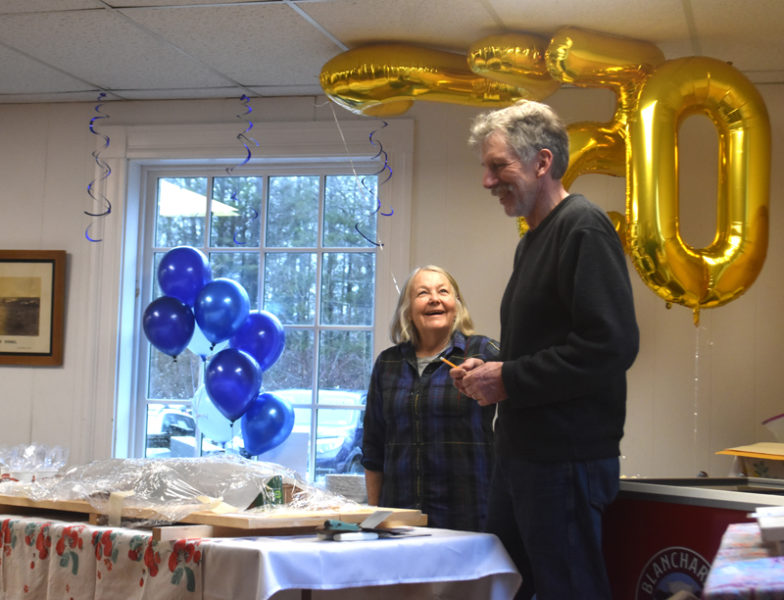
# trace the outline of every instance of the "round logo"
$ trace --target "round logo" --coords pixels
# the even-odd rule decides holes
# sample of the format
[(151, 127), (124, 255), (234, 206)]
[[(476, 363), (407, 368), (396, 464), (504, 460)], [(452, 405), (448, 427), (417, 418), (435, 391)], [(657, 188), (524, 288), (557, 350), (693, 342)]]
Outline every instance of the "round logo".
[(681, 591), (689, 592), (695, 596), (699, 597), (711, 566), (703, 556), (691, 549), (679, 546), (671, 546), (661, 550), (651, 557), (643, 569), (637, 582), (635, 600), (663, 600), (671, 597)]

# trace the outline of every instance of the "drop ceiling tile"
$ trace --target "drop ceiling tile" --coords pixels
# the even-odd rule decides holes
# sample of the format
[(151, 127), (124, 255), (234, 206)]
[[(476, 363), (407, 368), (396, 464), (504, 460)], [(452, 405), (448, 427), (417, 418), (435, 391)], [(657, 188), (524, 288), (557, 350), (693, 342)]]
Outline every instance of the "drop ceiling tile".
[(233, 4), (237, 5), (245, 3), (252, 3), (256, 4), (260, 2), (278, 3), (283, 0), (105, 0), (107, 5), (117, 9), (151, 7), (169, 7), (173, 6), (178, 7), (198, 6), (222, 4)]
[(784, 52), (782, 48), (782, 40), (784, 32), (784, 3), (779, 0), (757, 0), (739, 3), (734, 1), (720, 0), (692, 0), (697, 32), (699, 36), (702, 54), (731, 62), (743, 72), (772, 71), (784, 71)]
[(47, 103), (76, 102), (89, 102), (96, 101), (96, 91), (51, 92), (47, 92), (31, 94), (23, 93), (4, 94), (0, 95), (0, 104)]
[(106, 6), (98, 0), (3, 0), (0, 4), (0, 15), (21, 13), (59, 11), (78, 10), (102, 8)]
[(498, 30), (499, 26), (492, 13), (487, 11), (482, 2), (473, 0), (409, 0), (335, 0), (328, 2), (301, 2), (297, 5), (332, 34), (351, 47), (381, 42), (399, 42), (463, 53), (477, 37), (477, 30), (483, 28), (489, 31)]
[(15, 15), (7, 16), (0, 20), (0, 41), (78, 78), (94, 82), (104, 88), (130, 89), (213, 86), (226, 85), (227, 80), (157, 37), (146, 33), (115, 12), (104, 10)]
[(21, 94), (39, 92), (64, 92), (94, 90), (95, 86), (60, 72), (14, 50), (0, 45), (0, 94)]
[(151, 100), (155, 99), (172, 100), (221, 98), (238, 97), (247, 94), (247, 90), (238, 87), (226, 86), (209, 88), (205, 87), (191, 88), (177, 88), (179, 89), (168, 88), (125, 90), (119, 92), (125, 100)]
[(606, 33), (639, 39), (654, 43), (664, 36), (673, 35), (684, 36), (687, 32), (687, 26), (682, 6), (682, 0), (594, 0), (590, 3), (571, 0), (549, 0), (546, 7), (530, 1), (508, 0), (488, 0), (491, 5), (508, 29), (535, 32), (549, 37), (562, 27), (574, 26)]
[(122, 11), (130, 18), (142, 26), (162, 35), (190, 55), (247, 86), (262, 86), (270, 84), (301, 85), (317, 85), (321, 66), (337, 52), (335, 44), (300, 15), (284, 4), (256, 4), (251, 6), (226, 6), (192, 7), (184, 11), (177, 9), (135, 9)]

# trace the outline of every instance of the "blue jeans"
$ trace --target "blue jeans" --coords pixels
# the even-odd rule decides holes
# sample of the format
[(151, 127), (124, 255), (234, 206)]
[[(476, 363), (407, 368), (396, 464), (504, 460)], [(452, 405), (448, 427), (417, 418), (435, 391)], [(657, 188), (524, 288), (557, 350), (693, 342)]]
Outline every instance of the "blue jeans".
[(515, 600), (551, 600), (609, 600), (611, 594), (602, 551), (602, 513), (614, 499), (619, 489), (619, 459), (615, 458), (573, 462), (534, 462), (515, 457), (497, 457), (490, 488), (487, 530), (500, 538), (524, 578)]

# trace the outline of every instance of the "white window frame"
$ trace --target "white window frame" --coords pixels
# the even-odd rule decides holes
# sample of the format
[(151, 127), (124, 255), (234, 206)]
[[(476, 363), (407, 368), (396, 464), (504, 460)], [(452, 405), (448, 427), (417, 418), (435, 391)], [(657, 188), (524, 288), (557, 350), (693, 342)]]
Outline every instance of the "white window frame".
[[(91, 436), (84, 441), (90, 456), (105, 456), (109, 447), (114, 457), (142, 456), (144, 449), (144, 429), (133, 425), (145, 415), (137, 415), (137, 336), (142, 335), (141, 318), (144, 307), (140, 294), (140, 232), (144, 217), (142, 202), (144, 197), (142, 169), (153, 166), (191, 164), (201, 161), (206, 165), (236, 166), (245, 156), (245, 150), (236, 136), (243, 128), (236, 123), (217, 124), (104, 127), (101, 132), (110, 138), (110, 145), (100, 155), (112, 170), (110, 176), (102, 179), (97, 175), (96, 195), (102, 193), (113, 202), (111, 218), (97, 218), (90, 237), (102, 239), (101, 244), (93, 244), (91, 289), (98, 295), (92, 299), (98, 315), (91, 334), (100, 339), (94, 358), (94, 397), (85, 401), (87, 407), (92, 399), (96, 408), (92, 416)], [(378, 187), (383, 212), (395, 211), (392, 216), (378, 218), (377, 238), (384, 244), (377, 252), (374, 341), (374, 356), (389, 345), (388, 328), (401, 284), (409, 272), (413, 127), (412, 120), (400, 119), (385, 122), (367, 120), (254, 123), (253, 136), (260, 144), (252, 153), (252, 162), (310, 159), (324, 161), (375, 156), (380, 148), (370, 140), (382, 143), (393, 175)], [(110, 405), (99, 398), (108, 391), (115, 401)], [(104, 280), (117, 282), (110, 294), (104, 287)], [(112, 423), (114, 427), (100, 428), (99, 423)], [(236, 168), (232, 175), (243, 176), (242, 169)], [(110, 336), (100, 335), (101, 331), (117, 332)]]

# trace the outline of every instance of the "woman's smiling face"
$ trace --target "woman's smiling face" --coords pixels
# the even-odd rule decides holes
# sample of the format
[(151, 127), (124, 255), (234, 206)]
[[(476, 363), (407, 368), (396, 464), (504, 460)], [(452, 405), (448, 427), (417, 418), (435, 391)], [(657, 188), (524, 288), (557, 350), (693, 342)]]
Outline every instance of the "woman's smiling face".
[(413, 278), (410, 285), (411, 319), (420, 337), (429, 336), (433, 334), (440, 334), (447, 338), (451, 332), (451, 329), (456, 317), (456, 300), (453, 289), (448, 280), (443, 274), (434, 271), (420, 270)]

